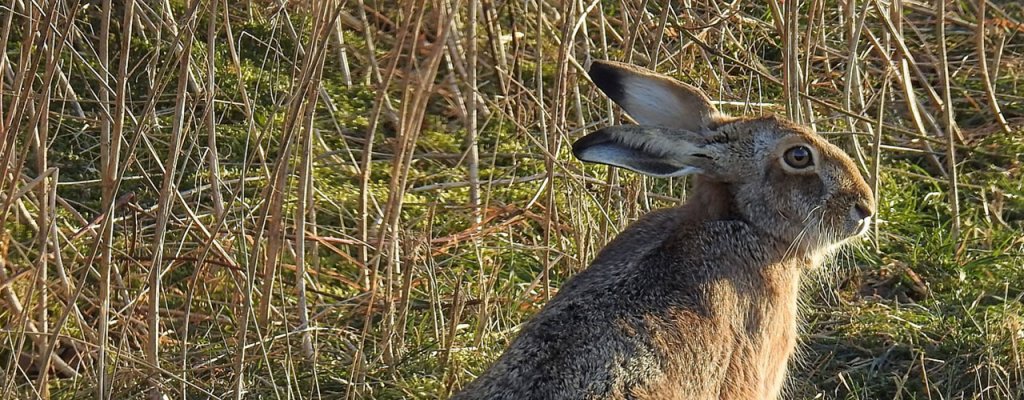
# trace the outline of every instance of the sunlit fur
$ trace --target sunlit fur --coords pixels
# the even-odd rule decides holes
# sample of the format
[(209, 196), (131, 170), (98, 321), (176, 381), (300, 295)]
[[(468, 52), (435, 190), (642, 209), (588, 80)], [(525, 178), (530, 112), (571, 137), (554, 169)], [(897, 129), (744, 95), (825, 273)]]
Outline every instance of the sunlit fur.
[[(707, 171), (710, 175), (729, 184), (736, 203), (737, 212), (766, 233), (792, 245), (793, 255), (822, 257), (835, 251), (835, 247), (853, 236), (859, 227), (848, 222), (848, 211), (859, 202), (873, 209), (870, 189), (849, 157), (839, 149), (807, 129), (780, 118), (767, 117), (726, 121), (715, 130), (711, 140), (720, 141), (725, 148), (715, 150), (719, 170)], [(786, 170), (781, 160), (785, 150), (798, 145), (805, 145), (812, 149), (817, 158), (811, 171), (796, 173)]]
[[(641, 125), (606, 127), (576, 141), (572, 153), (582, 161), (615, 165), (657, 177), (697, 173), (693, 191), (681, 207), (652, 211), (626, 229), (602, 250), (589, 268), (570, 279), (538, 314), (527, 323), (505, 353), (486, 371), (454, 397), (458, 399), (775, 399), (781, 396), (791, 358), (797, 345), (801, 277), (838, 251), (867, 226), (874, 211), (873, 194), (848, 156), (809, 130), (777, 117), (735, 118), (722, 115), (699, 90), (645, 70), (617, 63), (597, 62), (589, 71), (593, 82)], [(783, 164), (783, 152), (797, 144), (812, 149), (814, 168), (794, 169)]]

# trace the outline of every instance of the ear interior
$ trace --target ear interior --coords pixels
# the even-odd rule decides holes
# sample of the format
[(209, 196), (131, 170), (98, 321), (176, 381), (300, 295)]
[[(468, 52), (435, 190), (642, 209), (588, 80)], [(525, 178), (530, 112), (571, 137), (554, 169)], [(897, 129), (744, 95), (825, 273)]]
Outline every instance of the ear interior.
[(698, 142), (702, 140), (691, 132), (679, 132), (657, 127), (631, 126), (624, 125), (605, 128), (594, 132), (580, 139), (573, 144), (573, 154), (582, 161), (603, 164), (624, 168), (647, 175), (657, 177), (672, 177), (700, 173), (710, 166), (711, 158)]
[(679, 128), (699, 132), (713, 123), (718, 114), (717, 110), (711, 103), (709, 98), (700, 90), (669, 77), (644, 69), (626, 64), (608, 61), (596, 61), (591, 64), (588, 74), (595, 85), (599, 88), (641, 125), (646, 125)]

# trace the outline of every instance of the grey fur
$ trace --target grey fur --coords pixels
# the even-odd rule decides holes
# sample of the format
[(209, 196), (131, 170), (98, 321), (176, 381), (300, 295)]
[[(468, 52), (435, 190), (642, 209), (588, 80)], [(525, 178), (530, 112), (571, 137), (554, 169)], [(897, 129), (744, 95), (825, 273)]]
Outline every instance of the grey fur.
[[(664, 112), (637, 113), (627, 101), (618, 103), (642, 123), (657, 122), (656, 126), (611, 127), (587, 136), (574, 145), (574, 153), (583, 160), (621, 166), (659, 176), (662, 166), (647, 171), (651, 161), (699, 173), (695, 190), (684, 206), (654, 211), (636, 221), (603, 249), (588, 269), (571, 278), (542, 310), (527, 323), (505, 353), (477, 379), (466, 386), (454, 399), (767, 399), (780, 397), (788, 361), (796, 342), (796, 299), (801, 274), (845, 241), (861, 233), (874, 209), (871, 192), (848, 156), (805, 129), (778, 118), (728, 118), (717, 112), (697, 89), (649, 71), (608, 62), (594, 63), (604, 85), (615, 89), (614, 99), (630, 98), (631, 86), (678, 95), (678, 115), (690, 115), (692, 119), (676, 123)], [(812, 146), (818, 165), (799, 171), (778, 163), (780, 152), (793, 146)], [(850, 220), (866, 211), (868, 219)]]

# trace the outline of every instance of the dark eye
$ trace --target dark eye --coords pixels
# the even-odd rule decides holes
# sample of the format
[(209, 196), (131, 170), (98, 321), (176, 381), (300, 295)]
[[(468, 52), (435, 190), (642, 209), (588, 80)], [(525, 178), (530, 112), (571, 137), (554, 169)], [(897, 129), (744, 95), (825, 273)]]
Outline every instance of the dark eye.
[(814, 165), (812, 153), (811, 153), (810, 149), (805, 146), (796, 146), (788, 149), (784, 154), (784, 162), (791, 167), (797, 169), (803, 169), (808, 167)]

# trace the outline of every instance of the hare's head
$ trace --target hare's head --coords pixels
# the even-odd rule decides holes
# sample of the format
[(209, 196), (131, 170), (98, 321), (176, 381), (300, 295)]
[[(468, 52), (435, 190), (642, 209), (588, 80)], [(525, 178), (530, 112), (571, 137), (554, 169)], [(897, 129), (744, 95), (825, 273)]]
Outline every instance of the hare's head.
[[(719, 113), (700, 90), (667, 77), (629, 65), (607, 62), (594, 62), (588, 72), (595, 84), (641, 125), (613, 126), (596, 131), (578, 140), (573, 146), (574, 155), (581, 160), (626, 168), (649, 176), (664, 177), (696, 174), (714, 190), (722, 191), (725, 196), (711, 196), (712, 201), (727, 202), (728, 218), (745, 220), (761, 232), (791, 245), (789, 249), (808, 256), (833, 247), (866, 231), (875, 210), (872, 192), (849, 156), (808, 129), (778, 117), (732, 118)], [(716, 209), (720, 205), (706, 205)]]

